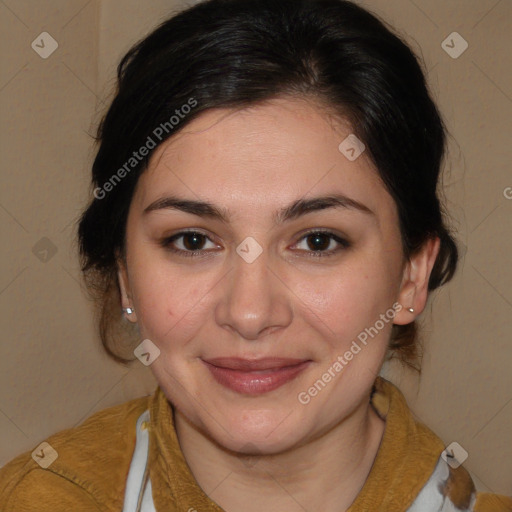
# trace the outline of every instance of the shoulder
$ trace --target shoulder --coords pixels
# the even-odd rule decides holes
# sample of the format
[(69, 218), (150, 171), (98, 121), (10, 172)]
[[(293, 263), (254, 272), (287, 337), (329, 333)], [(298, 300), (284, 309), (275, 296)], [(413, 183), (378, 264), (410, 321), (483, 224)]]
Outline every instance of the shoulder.
[[(407, 512), (423, 512), (427, 510), (473, 512), (512, 512), (512, 498), (496, 494), (478, 493), (469, 472), (462, 465), (463, 459), (459, 462), (452, 446), (445, 447), (444, 443), (433, 431), (420, 421), (414, 418), (401, 391), (393, 383), (382, 378), (377, 378), (371, 402), (381, 416), (386, 418), (387, 426), (380, 450), (387, 460), (385, 467), (381, 464), (382, 473), (395, 466), (394, 462), (399, 461), (396, 466), (400, 470), (395, 473), (395, 480), (397, 487), (407, 487), (414, 499)], [(401, 497), (394, 504), (398, 508)]]
[(474, 508), (474, 512), (512, 512), (512, 497), (508, 496), (501, 495), (488, 493), (478, 493), (477, 495), (476, 502)]
[(124, 493), (124, 488), (136, 439), (135, 425), (138, 417), (148, 408), (150, 396), (145, 396), (95, 413), (77, 427), (64, 430), (51, 436), (30, 450), (16, 457), (0, 469), (0, 511), (5, 512), (26, 512), (35, 510), (36, 503), (38, 512), (55, 512), (72, 510), (75, 512), (121, 510)]
[(495, 494), (483, 493), (478, 493), (469, 472), (457, 460), (453, 450), (446, 449), (441, 455), (433, 472), (406, 512), (423, 512), (429, 510), (441, 512), (512, 512), (512, 498)]

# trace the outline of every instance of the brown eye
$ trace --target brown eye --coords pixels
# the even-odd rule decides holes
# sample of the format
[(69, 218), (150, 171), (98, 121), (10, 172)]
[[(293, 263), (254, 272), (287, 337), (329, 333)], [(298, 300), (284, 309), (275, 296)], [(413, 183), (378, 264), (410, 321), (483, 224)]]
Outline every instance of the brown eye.
[(314, 251), (324, 251), (328, 249), (332, 241), (332, 237), (330, 237), (324, 233), (319, 233), (315, 234), (309, 235), (305, 238), (307, 239), (309, 248)]
[(182, 235), (183, 241), (183, 245), (187, 250), (191, 250), (193, 251), (202, 249), (206, 238), (205, 236), (199, 233), (187, 233)]
[(208, 252), (205, 247), (206, 241), (210, 241), (213, 247), (218, 248), (209, 238), (209, 237), (202, 233), (197, 231), (183, 231), (161, 241), (161, 246), (177, 254), (189, 257), (200, 256), (204, 256), (204, 253)]
[(303, 250), (310, 253), (311, 256), (329, 256), (349, 247), (350, 243), (344, 239), (329, 231), (311, 231), (302, 237), (300, 240), (304, 240), (306, 247), (299, 250)]

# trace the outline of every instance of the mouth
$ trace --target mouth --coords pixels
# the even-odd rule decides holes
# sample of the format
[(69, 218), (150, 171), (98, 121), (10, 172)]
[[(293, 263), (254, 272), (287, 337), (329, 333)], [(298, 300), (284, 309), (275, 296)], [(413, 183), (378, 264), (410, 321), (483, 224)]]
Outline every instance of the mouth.
[(255, 360), (250, 360), (239, 358), (215, 358), (206, 360), (202, 360), (216, 381), (220, 384), (238, 393), (250, 395), (258, 395), (272, 391), (284, 385), (294, 379), (308, 367), (312, 362), (311, 360), (284, 358), (266, 358)]

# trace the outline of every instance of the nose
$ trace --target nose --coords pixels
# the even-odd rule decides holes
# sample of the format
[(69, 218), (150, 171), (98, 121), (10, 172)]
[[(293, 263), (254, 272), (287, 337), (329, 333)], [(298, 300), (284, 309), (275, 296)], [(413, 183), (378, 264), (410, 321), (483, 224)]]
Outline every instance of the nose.
[(216, 309), (216, 320), (219, 325), (235, 333), (246, 340), (257, 340), (278, 329), (284, 328), (291, 323), (293, 315), (291, 299), (293, 295), (283, 281), (283, 276), (279, 276), (276, 265), (270, 266), (265, 250), (251, 264), (234, 252), (232, 270), (224, 277), (222, 295)]

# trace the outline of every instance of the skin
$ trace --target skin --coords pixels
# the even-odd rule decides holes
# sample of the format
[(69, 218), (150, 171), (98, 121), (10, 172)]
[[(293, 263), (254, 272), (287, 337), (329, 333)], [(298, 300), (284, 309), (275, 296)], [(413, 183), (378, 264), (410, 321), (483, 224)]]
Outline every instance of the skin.
[[(365, 153), (351, 162), (337, 148), (351, 131), (346, 122), (338, 121), (314, 102), (295, 98), (279, 98), (247, 109), (206, 111), (157, 149), (146, 172), (140, 177), (129, 211), (126, 233), (126, 260), (119, 259), (119, 276), (123, 305), (136, 310), (126, 318), (138, 324), (142, 339), (149, 338), (162, 352), (150, 367), (167, 398), (175, 405), (176, 430), (184, 456), (201, 488), (226, 511), (345, 511), (355, 499), (371, 470), (386, 425), (368, 402), (372, 386), (384, 360), (392, 325), (391, 321), (305, 406), (296, 396), (311, 387), (364, 329), (374, 324), (396, 301), (404, 306), (392, 322), (407, 325), (426, 307), (428, 278), (439, 250), (439, 240), (433, 237), (408, 262), (402, 253), (397, 208)], [(250, 397), (230, 390), (215, 381), (200, 359), (224, 356), (254, 358), (273, 356), (302, 358), (313, 361), (298, 377), (273, 391)], [(327, 195), (339, 192), (369, 207), (373, 215), (349, 208), (327, 208), (275, 225), (272, 214), (298, 199)], [(171, 194), (194, 200), (208, 201), (227, 211), (228, 223), (168, 208), (142, 213), (149, 204)], [(176, 249), (203, 249), (203, 257), (184, 257), (161, 246), (160, 241), (185, 229), (197, 229), (208, 237), (197, 240), (181, 237), (172, 244)], [(249, 264), (235, 250), (249, 235), (260, 244), (263, 253)], [(304, 234), (308, 229), (327, 229), (351, 243), (346, 249), (327, 235), (318, 241)], [(330, 256), (313, 256), (319, 245), (324, 252), (339, 249)]]

